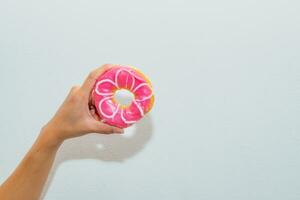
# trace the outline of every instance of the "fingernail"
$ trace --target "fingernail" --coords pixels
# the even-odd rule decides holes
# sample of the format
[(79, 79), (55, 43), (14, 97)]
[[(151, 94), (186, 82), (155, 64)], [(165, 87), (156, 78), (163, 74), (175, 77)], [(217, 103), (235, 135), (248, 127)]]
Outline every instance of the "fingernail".
[(120, 134), (124, 133), (124, 130), (122, 129), (115, 129), (115, 133), (120, 133)]

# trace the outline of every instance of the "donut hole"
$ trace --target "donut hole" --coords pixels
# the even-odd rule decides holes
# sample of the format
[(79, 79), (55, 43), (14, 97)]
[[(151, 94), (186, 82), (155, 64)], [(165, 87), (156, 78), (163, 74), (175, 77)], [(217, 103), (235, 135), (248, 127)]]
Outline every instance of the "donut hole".
[(128, 90), (126, 89), (118, 89), (120, 90), (116, 90), (114, 94), (114, 100), (119, 104), (124, 107), (126, 107), (130, 105), (134, 99), (134, 94)]

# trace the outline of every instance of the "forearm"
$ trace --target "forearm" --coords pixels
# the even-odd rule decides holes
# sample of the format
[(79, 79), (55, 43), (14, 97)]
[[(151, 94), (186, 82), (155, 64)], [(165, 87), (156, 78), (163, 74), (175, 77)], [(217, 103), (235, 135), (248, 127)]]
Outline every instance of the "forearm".
[(42, 130), (36, 141), (17, 168), (7, 180), (0, 187), (0, 200), (37, 200), (40, 196), (52, 165), (57, 151), (64, 140), (68, 138), (76, 137), (91, 133), (109, 134), (114, 133), (123, 133), (123, 129), (115, 127), (102, 123), (90, 98), (95, 83), (100, 74), (113, 67), (113, 65), (108, 64), (91, 72), (81, 87), (77, 86), (71, 89), (67, 97), (53, 117)]
[(41, 193), (44, 185), (47, 179), (48, 175), (53, 163), (56, 153), (62, 142), (53, 138), (51, 138), (53, 134), (50, 133), (51, 130), (43, 129), (35, 142), (29, 151), (23, 159), (19, 165), (9, 178), (4, 182), (0, 188), (0, 199), (7, 200), (35, 200), (39, 199)]

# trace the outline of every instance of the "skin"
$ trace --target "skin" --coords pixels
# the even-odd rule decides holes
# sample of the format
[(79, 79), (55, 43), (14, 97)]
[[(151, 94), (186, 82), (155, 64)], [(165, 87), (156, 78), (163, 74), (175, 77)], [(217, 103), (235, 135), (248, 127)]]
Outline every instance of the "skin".
[(107, 70), (115, 66), (107, 64), (92, 71), (81, 86), (73, 86), (65, 100), (52, 119), (44, 126), (35, 142), (16, 169), (0, 187), (0, 200), (35, 200), (39, 199), (44, 185), (46, 181), (58, 149), (65, 140), (69, 138), (78, 137), (90, 133), (109, 134), (116, 133), (123, 134), (123, 129), (107, 125), (101, 122), (95, 111), (95, 109), (91, 104), (91, 92), (97, 77)]

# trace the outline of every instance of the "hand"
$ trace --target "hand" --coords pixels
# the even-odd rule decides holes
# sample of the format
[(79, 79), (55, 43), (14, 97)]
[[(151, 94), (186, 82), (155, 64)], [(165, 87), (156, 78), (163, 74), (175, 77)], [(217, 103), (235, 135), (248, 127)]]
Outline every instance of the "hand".
[(60, 142), (68, 138), (77, 137), (89, 133), (99, 133), (103, 134), (118, 133), (123, 133), (123, 129), (107, 125), (101, 122), (99, 117), (96, 112), (95, 107), (91, 103), (91, 92), (94, 86), (96, 80), (100, 74), (113, 67), (114, 66), (110, 64), (106, 64), (99, 68), (98, 68), (91, 72), (84, 82), (82, 86), (74, 86), (70, 91), (67, 97), (57, 112), (54, 116), (43, 128), (42, 132), (46, 132), (50, 138), (54, 139)]

